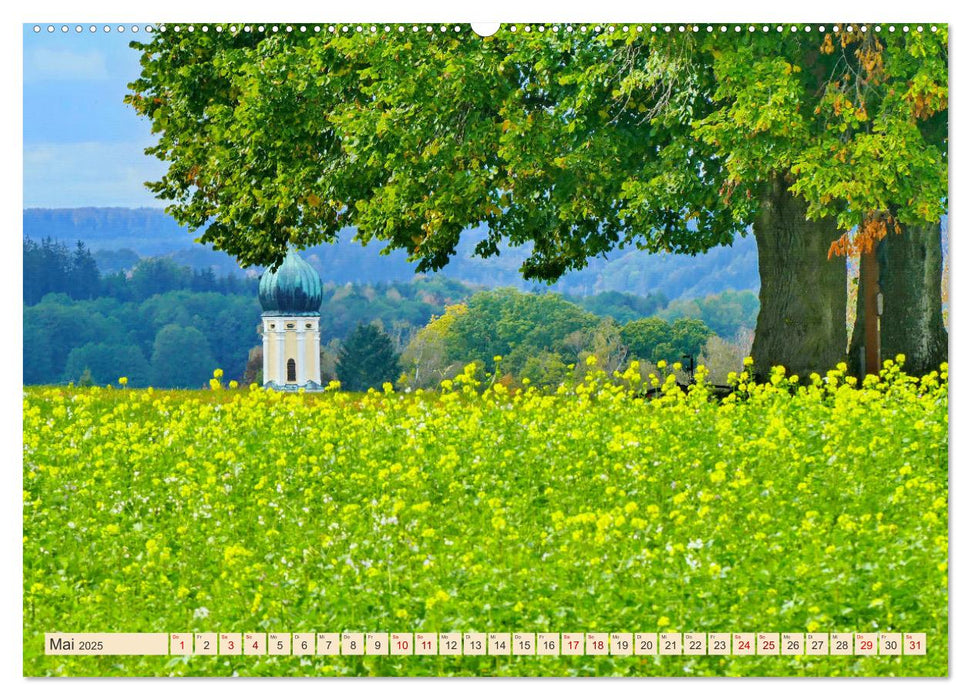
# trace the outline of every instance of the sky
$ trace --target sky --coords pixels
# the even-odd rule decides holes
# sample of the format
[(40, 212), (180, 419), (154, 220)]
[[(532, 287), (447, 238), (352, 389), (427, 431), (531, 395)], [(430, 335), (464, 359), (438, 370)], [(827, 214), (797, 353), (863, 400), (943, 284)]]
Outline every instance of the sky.
[(106, 34), (100, 24), (97, 32), (75, 32), (74, 25), (64, 34), (58, 25), (52, 34), (44, 23), (36, 34), (31, 23), (23, 27), (24, 48), (23, 109), (24, 207), (139, 206), (162, 207), (143, 183), (157, 178), (165, 171), (164, 163), (144, 154), (144, 149), (154, 143), (148, 120), (140, 117), (123, 100), (129, 82), (139, 75), (139, 53), (127, 45), (131, 40), (145, 36), (144, 28), (134, 35), (129, 24), (121, 34), (113, 24)]

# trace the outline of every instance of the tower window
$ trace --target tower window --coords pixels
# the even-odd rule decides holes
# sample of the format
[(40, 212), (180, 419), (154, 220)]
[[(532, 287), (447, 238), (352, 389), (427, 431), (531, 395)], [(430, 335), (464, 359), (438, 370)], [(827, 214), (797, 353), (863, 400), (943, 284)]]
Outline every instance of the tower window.
[(287, 382), (296, 382), (296, 367), (295, 360), (291, 358), (287, 362)]

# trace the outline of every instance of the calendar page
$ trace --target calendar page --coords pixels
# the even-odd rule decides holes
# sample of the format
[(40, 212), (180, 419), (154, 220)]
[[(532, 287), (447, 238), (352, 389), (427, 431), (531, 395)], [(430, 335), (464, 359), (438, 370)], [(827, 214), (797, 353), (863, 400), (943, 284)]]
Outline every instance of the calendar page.
[(946, 677), (949, 671), (948, 506), (948, 27), (947, 23), (509, 22), (492, 23), (244, 22), (26, 23), (23, 37), (23, 675), (28, 676), (750, 676)]

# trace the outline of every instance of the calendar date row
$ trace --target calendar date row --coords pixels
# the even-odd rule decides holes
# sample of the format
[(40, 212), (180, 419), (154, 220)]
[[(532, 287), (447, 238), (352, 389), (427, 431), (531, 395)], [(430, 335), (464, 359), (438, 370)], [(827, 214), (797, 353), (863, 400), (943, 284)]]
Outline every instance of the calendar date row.
[(926, 655), (926, 633), (872, 632), (812, 633), (790, 632), (734, 633), (672, 632), (613, 633), (579, 632), (362, 632), (210, 633), (49, 633), (45, 635), (45, 653), (49, 655), (182, 655), (259, 656), (270, 655), (423, 656), (671, 656), (710, 655), (733, 656), (811, 656), (818, 655), (867, 656)]

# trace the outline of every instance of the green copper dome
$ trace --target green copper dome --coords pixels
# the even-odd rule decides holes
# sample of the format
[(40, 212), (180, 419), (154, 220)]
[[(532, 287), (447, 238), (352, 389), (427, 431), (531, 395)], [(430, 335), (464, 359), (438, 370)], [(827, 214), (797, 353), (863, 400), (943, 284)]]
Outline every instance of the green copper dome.
[(267, 269), (260, 278), (259, 291), (259, 300), (265, 315), (318, 316), (322, 298), (322, 285), (320, 277), (314, 268), (302, 258), (291, 246), (283, 261), (276, 270)]

